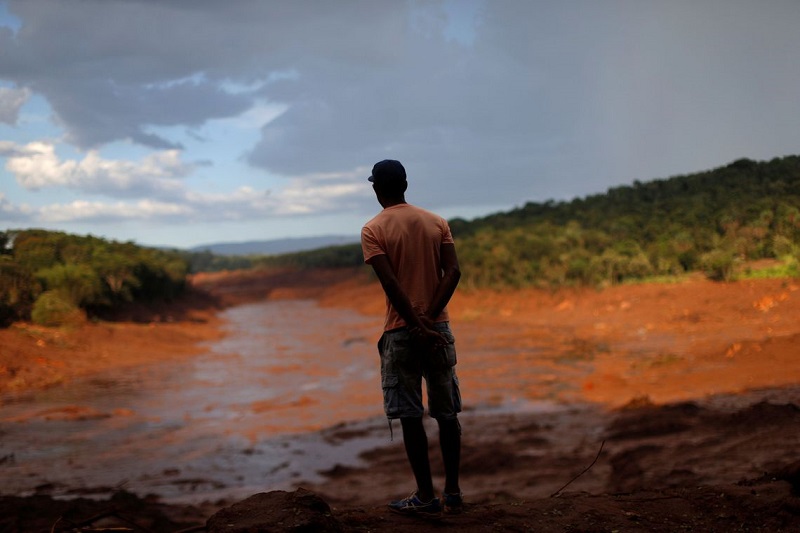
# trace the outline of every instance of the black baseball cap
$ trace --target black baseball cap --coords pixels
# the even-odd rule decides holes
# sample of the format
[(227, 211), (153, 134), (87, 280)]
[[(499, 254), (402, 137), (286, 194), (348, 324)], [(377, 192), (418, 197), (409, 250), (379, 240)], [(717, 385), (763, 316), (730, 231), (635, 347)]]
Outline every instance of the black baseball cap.
[(405, 182), (407, 178), (405, 169), (399, 161), (387, 159), (376, 163), (373, 167), (371, 176), (367, 180), (374, 183), (380, 183)]

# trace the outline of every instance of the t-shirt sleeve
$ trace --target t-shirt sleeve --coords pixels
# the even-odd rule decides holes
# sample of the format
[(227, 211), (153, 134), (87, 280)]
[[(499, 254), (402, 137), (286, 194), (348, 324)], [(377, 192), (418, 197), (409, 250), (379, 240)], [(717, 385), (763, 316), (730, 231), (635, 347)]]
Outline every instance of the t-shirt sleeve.
[(445, 219), (441, 219), (442, 229), (442, 244), (453, 244), (454, 241), (449, 225)]
[(373, 231), (370, 227), (362, 227), (361, 236), (361, 245), (365, 263), (368, 263), (371, 258), (379, 255), (386, 254), (386, 252), (380, 244)]

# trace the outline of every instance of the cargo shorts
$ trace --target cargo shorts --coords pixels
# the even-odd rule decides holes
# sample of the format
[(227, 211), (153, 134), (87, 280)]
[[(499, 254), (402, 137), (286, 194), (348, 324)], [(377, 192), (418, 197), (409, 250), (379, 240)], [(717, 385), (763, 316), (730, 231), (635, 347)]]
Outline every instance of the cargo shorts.
[(448, 340), (446, 345), (431, 349), (422, 349), (415, 345), (406, 327), (384, 332), (378, 343), (381, 365), (381, 384), (383, 391), (384, 410), (388, 419), (422, 417), (424, 413), (421, 382), (425, 378), (429, 412), (431, 417), (444, 420), (455, 419), (461, 410), (461, 400), (458, 379), (454, 368), (457, 362), (454, 337), (447, 321), (434, 324), (434, 329), (440, 332)]

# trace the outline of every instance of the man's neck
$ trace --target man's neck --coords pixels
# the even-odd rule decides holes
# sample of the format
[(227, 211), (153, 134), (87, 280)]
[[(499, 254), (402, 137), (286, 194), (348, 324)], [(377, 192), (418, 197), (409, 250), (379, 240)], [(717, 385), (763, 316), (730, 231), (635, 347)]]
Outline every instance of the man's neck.
[(404, 197), (399, 197), (401, 198), (389, 199), (384, 198), (381, 200), (381, 204), (384, 209), (398, 205), (406, 204), (407, 203)]

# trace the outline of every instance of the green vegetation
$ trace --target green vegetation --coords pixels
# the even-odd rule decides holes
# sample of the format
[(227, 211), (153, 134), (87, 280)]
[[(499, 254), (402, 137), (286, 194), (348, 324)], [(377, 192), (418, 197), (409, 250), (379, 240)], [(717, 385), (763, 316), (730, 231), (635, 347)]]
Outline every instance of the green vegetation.
[[(712, 280), (727, 281), (739, 276), (797, 275), (800, 252), (800, 157), (792, 156), (761, 163), (743, 159), (710, 171), (612, 188), (605, 193), (563, 202), (528, 203), (519, 208), (472, 220), (450, 220), (464, 274), (462, 284), (468, 287), (518, 288), (575, 285), (601, 286), (661, 279), (677, 279), (688, 272), (701, 271)], [(207, 253), (185, 255), (195, 271), (278, 266), (337, 268), (362, 265), (360, 247), (356, 244), (274, 256), (222, 257)], [(778, 258), (785, 265), (760, 274), (739, 268), (752, 260)]]
[(57, 290), (50, 290), (43, 293), (36, 299), (31, 312), (31, 317), (32, 321), (38, 324), (46, 326), (60, 326), (70, 324), (80, 323), (84, 317), (83, 311), (62, 293)]
[(184, 251), (178, 252), (181, 256), (190, 266), (191, 273), (204, 272), (216, 272), (228, 270), (237, 270), (253, 268), (260, 256), (238, 256), (218, 255), (209, 251), (193, 252)]
[(325, 247), (313, 250), (275, 255), (223, 256), (214, 254), (208, 251), (198, 252), (183, 252), (182, 257), (190, 264), (191, 272), (214, 272), (218, 271), (257, 268), (284, 267), (307, 268), (332, 268), (353, 267), (363, 265), (363, 258), (359, 244), (349, 244)]
[(364, 265), (360, 244), (349, 244), (325, 247), (319, 249), (259, 258), (254, 265), (261, 267), (279, 267), (283, 266), (305, 268), (332, 268), (355, 267)]
[[(462, 219), (450, 220), (462, 266), (464, 286), (508, 288), (577, 285), (599, 286), (659, 279), (675, 279), (691, 271), (702, 271), (709, 279), (725, 281), (741, 277), (799, 276), (800, 268), (800, 156), (791, 156), (761, 163), (743, 159), (711, 171), (613, 188), (604, 193), (564, 202), (527, 203), (523, 207), (469, 221)], [(0, 232), (0, 323), (31, 317), (44, 324), (73, 320), (76, 310), (92, 313), (133, 301), (173, 298), (183, 289), (187, 272), (279, 267), (314, 268), (358, 267), (363, 264), (359, 244), (344, 245), (275, 256), (218, 256), (206, 251), (197, 253), (157, 250), (95, 238), (38, 230)], [(771, 266), (757, 270), (746, 266), (759, 259), (776, 259)]]
[(113, 242), (90, 236), (79, 236), (36, 229), (0, 232), (0, 324), (7, 324), (14, 320), (29, 318), (42, 325), (57, 325), (73, 322), (87, 314), (92, 315), (131, 302), (166, 300), (174, 298), (184, 289), (188, 264), (178, 253), (140, 247), (130, 243)]
[(779, 264), (760, 268), (755, 268), (747, 267), (740, 273), (736, 277), (743, 279), (758, 279), (781, 278), (796, 278), (800, 277), (800, 261), (797, 256), (784, 256)]
[[(520, 208), (470, 221), (459, 219), (451, 221), (464, 271), (464, 280), (468, 285), (503, 287), (576, 285), (604, 285), (662, 276), (672, 276), (699, 270), (714, 280), (731, 280), (740, 264), (758, 259), (775, 258), (796, 265), (800, 250), (800, 157), (791, 156), (766, 162), (756, 162), (743, 159), (712, 171), (610, 189), (607, 193), (563, 202), (529, 203)], [(796, 266), (785, 269), (787, 273), (797, 272)]]

